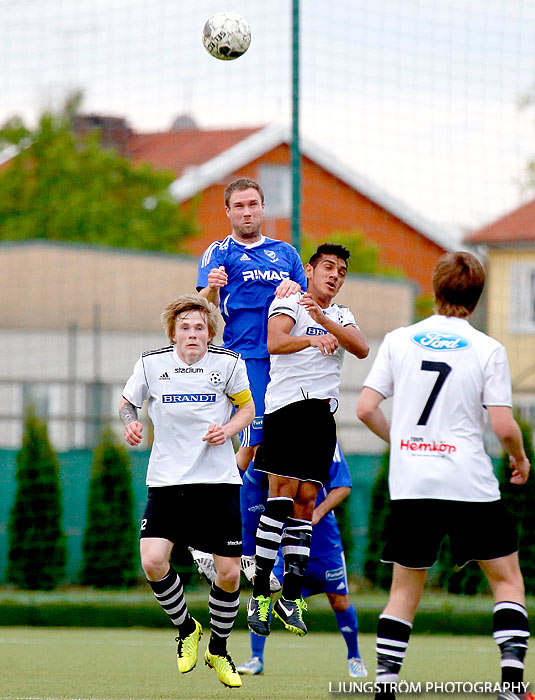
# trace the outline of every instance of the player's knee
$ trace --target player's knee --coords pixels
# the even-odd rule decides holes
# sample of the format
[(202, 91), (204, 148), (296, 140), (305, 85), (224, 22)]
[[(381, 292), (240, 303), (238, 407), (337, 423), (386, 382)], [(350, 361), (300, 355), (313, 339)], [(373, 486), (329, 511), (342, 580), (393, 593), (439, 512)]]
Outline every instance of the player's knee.
[(240, 565), (235, 563), (234, 561), (230, 561), (218, 566), (217, 573), (216, 584), (224, 590), (231, 592), (238, 589), (240, 581)]
[(350, 602), (349, 597), (346, 593), (346, 595), (328, 593), (328, 598), (333, 612), (337, 613), (341, 613), (346, 611), (350, 606)]
[(316, 500), (317, 491), (303, 490), (300, 488), (294, 500), (294, 517), (308, 520), (312, 518)]
[(155, 553), (147, 552), (142, 555), (141, 560), (142, 567), (147, 578), (152, 581), (157, 581), (164, 577), (169, 569), (169, 562), (156, 554)]
[(246, 471), (250, 463), (254, 459), (256, 451), (257, 446), (240, 446), (236, 456), (237, 465), (241, 471)]

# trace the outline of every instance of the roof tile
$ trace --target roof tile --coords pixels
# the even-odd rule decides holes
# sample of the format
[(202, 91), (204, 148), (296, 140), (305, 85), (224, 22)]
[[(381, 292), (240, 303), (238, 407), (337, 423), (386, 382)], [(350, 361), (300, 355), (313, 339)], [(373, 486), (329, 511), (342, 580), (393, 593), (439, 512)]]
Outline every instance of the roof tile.
[(154, 133), (139, 133), (133, 134), (129, 142), (129, 154), (134, 164), (148, 162), (159, 168), (172, 170), (178, 178), (189, 166), (198, 166), (230, 148), (261, 129), (261, 128), (224, 129), (202, 130), (198, 129), (182, 129), (178, 131), (173, 131)]
[(464, 239), (465, 243), (476, 244), (503, 244), (535, 241), (535, 199), (523, 205), (506, 215), (484, 227), (467, 235)]

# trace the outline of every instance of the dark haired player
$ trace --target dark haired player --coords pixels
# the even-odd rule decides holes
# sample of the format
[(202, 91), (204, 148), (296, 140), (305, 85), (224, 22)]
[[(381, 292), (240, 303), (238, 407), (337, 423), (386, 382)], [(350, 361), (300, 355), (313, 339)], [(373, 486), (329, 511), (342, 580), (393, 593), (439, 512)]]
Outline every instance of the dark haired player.
[(264, 439), (255, 459), (255, 469), (269, 474), (269, 493), (265, 511), (261, 516), (256, 538), (256, 568), (253, 592), (248, 605), (248, 625), (253, 632), (265, 636), (269, 634), (270, 596), (269, 579), (280, 544), (285, 564), (282, 595), (273, 606), (274, 613), (292, 633), (302, 636), (307, 631), (301, 615), (306, 606), (301, 594), (302, 578), (309, 558), (313, 511), (319, 489), (327, 479), (336, 444), (336, 428), (333, 414), (338, 404), (341, 367), (345, 350), (361, 358), (367, 357), (369, 346), (348, 308), (332, 303), (346, 276), (349, 251), (338, 244), (321, 245), (305, 267), (309, 292), (273, 301), (269, 309), (267, 346), (271, 356), (270, 380), (265, 397)]

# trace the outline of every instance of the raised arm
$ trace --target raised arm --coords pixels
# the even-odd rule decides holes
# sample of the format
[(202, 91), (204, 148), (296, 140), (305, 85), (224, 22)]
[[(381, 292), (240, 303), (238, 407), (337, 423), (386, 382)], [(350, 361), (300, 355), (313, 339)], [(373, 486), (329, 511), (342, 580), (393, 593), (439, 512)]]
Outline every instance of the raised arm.
[(306, 308), (310, 316), (318, 323), (324, 327), (327, 332), (335, 336), (340, 345), (346, 350), (360, 359), (366, 358), (369, 352), (369, 345), (365, 336), (361, 330), (352, 325), (343, 326), (327, 317), (322, 311), (321, 307), (315, 301), (309, 293), (304, 294), (299, 303)]
[(223, 265), (218, 268), (213, 268), (208, 275), (208, 285), (200, 290), (199, 294), (204, 297), (209, 301), (219, 307), (220, 299), (219, 289), (228, 283), (228, 276)]
[(525, 484), (529, 476), (530, 464), (524, 450), (522, 435), (520, 428), (514, 418), (510, 407), (504, 406), (488, 406), (487, 408), (492, 428), (505, 451), (509, 454), (510, 464), (512, 470), (511, 483), (516, 484)]
[(138, 420), (138, 412), (136, 407), (132, 404), (123, 396), (120, 401), (119, 408), (119, 415), (125, 427), (124, 433), (124, 437), (127, 443), (133, 446), (136, 446), (142, 442), (142, 436), (143, 426)]
[(324, 355), (331, 354), (338, 348), (338, 342), (334, 336), (328, 333), (324, 335), (310, 336), (291, 336), (290, 332), (295, 324), (294, 320), (289, 316), (285, 314), (279, 314), (269, 319), (268, 324), (268, 328), (267, 347), (270, 354), (289, 354), (294, 353), (309, 347), (317, 347)]

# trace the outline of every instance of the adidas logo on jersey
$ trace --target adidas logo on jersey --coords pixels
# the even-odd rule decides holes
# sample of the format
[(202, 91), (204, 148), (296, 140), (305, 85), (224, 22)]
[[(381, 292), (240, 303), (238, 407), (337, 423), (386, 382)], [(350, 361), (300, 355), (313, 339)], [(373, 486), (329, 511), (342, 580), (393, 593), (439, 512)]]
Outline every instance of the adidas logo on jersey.
[(170, 380), (170, 377), (167, 372), (165, 372), (158, 378), (161, 380)]
[(242, 253), (244, 254), (240, 257), (240, 261), (247, 261), (251, 259), (246, 253)]

